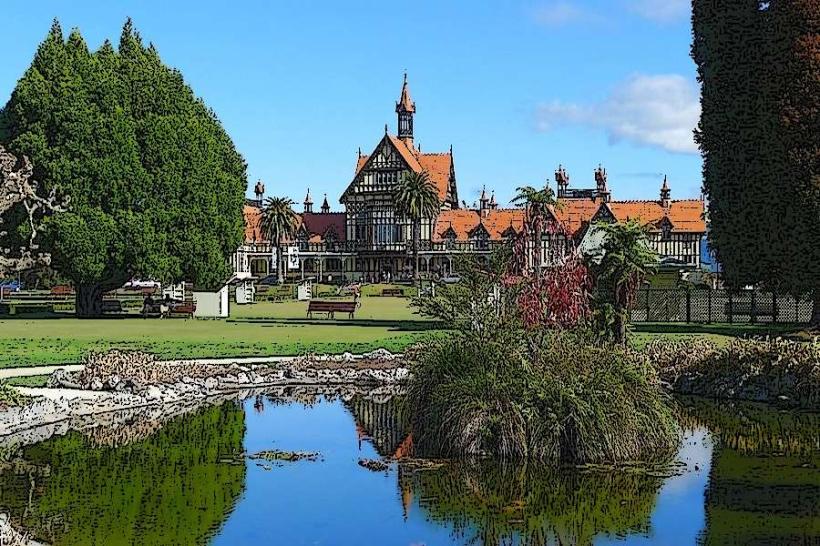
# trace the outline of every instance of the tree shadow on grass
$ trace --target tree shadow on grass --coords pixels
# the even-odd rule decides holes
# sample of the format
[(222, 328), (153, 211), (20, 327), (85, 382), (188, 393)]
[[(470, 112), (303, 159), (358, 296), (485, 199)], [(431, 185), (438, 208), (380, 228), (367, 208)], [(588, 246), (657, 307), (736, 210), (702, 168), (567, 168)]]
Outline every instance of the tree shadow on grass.
[(718, 323), (632, 323), (633, 331), (637, 333), (668, 334), (712, 334), (739, 337), (770, 336), (778, 336), (791, 333), (801, 329), (801, 325), (795, 324), (740, 324)]
[(298, 325), (315, 326), (352, 326), (385, 328), (396, 331), (427, 331), (447, 329), (447, 325), (437, 321), (407, 320), (352, 319), (309, 319), (265, 318), (249, 318), (247, 319), (229, 319), (230, 323), (278, 326)]

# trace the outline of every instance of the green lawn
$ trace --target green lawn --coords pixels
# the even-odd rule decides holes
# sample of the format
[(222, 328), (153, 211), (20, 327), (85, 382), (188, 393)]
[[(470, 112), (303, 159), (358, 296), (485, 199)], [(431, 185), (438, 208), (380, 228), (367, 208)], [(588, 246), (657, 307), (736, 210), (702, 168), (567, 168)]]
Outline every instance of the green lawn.
[[(397, 352), (414, 343), (438, 334), (440, 325), (414, 314), (407, 298), (381, 297), (365, 297), (355, 319), (339, 318), (332, 320), (317, 317), (308, 321), (306, 315), (307, 303), (294, 301), (255, 304), (246, 306), (232, 305), (230, 320), (143, 319), (137, 316), (104, 319), (80, 320), (66, 314), (58, 314), (49, 318), (11, 318), (0, 321), (0, 368), (76, 363), (89, 351), (103, 351), (114, 348), (145, 350), (164, 358), (289, 355), (311, 352), (340, 353), (346, 351), (361, 352), (381, 347)], [(786, 326), (666, 324), (634, 324), (633, 342), (639, 347), (657, 337), (677, 338), (695, 335), (704, 336), (721, 343), (739, 335), (783, 334), (795, 328)]]
[(75, 363), (90, 351), (102, 351), (114, 348), (146, 350), (164, 358), (277, 355), (301, 354), (307, 352), (360, 352), (383, 347), (395, 352), (435, 333), (436, 324), (413, 314), (408, 299), (373, 297), (364, 299), (355, 319), (339, 318), (331, 320), (321, 318), (305, 319), (307, 302), (261, 303), (249, 306), (232, 305), (232, 318), (227, 320), (144, 319), (137, 317), (81, 320), (69, 316), (53, 318), (9, 319), (0, 321), (0, 368), (24, 366)]

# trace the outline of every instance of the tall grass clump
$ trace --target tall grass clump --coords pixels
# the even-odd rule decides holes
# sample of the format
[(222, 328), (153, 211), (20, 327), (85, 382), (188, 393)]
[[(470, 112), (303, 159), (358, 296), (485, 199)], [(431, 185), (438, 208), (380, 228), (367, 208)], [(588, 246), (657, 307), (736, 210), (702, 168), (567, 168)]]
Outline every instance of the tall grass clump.
[(624, 347), (598, 343), (581, 333), (555, 331), (534, 342), (523, 335), (515, 342), (507, 335), (496, 341), (468, 333), (457, 334), (449, 339), (433, 342), (417, 354), (408, 393), (415, 446), (423, 455), (452, 458), (492, 457), (504, 460), (535, 460), (550, 464), (613, 464), (638, 461), (662, 461), (672, 455), (678, 444), (677, 427), (667, 399), (654, 371), (646, 359)]
[(802, 342), (768, 338), (770, 339), (736, 339), (724, 346), (719, 346), (711, 342), (702, 340), (685, 340), (675, 341), (657, 340), (647, 345), (643, 351), (663, 379), (676, 392), (720, 398), (742, 399), (754, 401), (787, 403), (814, 410), (820, 409), (820, 341)]
[(0, 410), (1, 410), (7, 407), (11, 407), (21, 405), (27, 398), (13, 387), (0, 380)]

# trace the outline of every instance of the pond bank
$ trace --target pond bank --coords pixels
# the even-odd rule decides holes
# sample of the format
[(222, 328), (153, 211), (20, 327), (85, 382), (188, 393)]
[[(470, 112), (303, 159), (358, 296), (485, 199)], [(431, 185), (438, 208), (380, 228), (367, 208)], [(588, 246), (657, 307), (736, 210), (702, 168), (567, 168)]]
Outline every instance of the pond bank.
[(90, 418), (114, 412), (158, 409), (173, 414), (188, 411), (215, 399), (250, 389), (285, 390), (321, 386), (327, 389), (344, 386), (373, 387), (399, 385), (408, 377), (408, 369), (399, 363), (399, 357), (383, 349), (362, 355), (316, 356), (297, 358), (261, 364), (241, 365), (235, 362), (193, 361), (161, 362), (144, 353), (113, 352), (91, 356), (83, 369), (75, 372), (55, 371), (49, 380), (48, 388), (17, 388), (32, 399), (22, 406), (8, 408), (0, 413), (0, 438), (74, 419)]

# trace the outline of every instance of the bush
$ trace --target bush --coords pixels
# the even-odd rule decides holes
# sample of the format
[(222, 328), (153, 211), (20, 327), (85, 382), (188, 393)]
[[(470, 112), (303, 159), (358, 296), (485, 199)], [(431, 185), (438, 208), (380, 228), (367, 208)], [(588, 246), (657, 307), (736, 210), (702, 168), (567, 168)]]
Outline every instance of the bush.
[(17, 406), (22, 404), (26, 400), (25, 396), (21, 394), (14, 388), (4, 382), (0, 381), (0, 410), (6, 407)]
[(820, 342), (798, 342), (779, 339), (737, 339), (722, 347), (707, 341), (695, 339), (678, 341), (655, 341), (647, 345), (643, 352), (656, 368), (661, 378), (669, 384), (673, 390), (686, 394), (693, 394), (721, 398), (731, 398), (770, 402), (788, 402), (807, 408), (820, 409)]
[(614, 463), (663, 460), (672, 455), (678, 444), (677, 428), (668, 403), (654, 370), (642, 356), (625, 348), (599, 344), (586, 335), (578, 333), (556, 332), (533, 338), (516, 329), (496, 331), (490, 339), (466, 332), (433, 342), (417, 355), (408, 394), (414, 443), (424, 456), (464, 458), (490, 456), (506, 460), (532, 459), (551, 464)]

